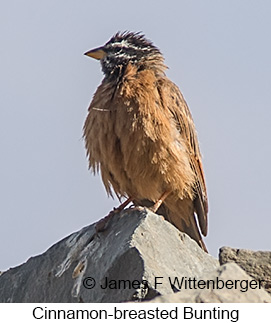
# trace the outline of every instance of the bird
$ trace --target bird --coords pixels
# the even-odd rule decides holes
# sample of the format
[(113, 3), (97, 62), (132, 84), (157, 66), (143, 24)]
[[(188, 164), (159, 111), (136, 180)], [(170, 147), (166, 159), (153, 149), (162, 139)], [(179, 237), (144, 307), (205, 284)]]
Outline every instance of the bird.
[(90, 170), (95, 174), (100, 172), (103, 183), (108, 195), (113, 197), (113, 191), (119, 199), (126, 197), (126, 201), (119, 206), (118, 211), (124, 208), (131, 202), (136, 206), (148, 207), (153, 211), (161, 215), (178, 229), (188, 234), (204, 251), (208, 252), (202, 237), (207, 235), (208, 219), (208, 202), (206, 184), (196, 128), (189, 108), (179, 88), (167, 77), (163, 54), (142, 32), (119, 31), (104, 45), (88, 51), (84, 55), (100, 61), (101, 67), (104, 77), (93, 96), (83, 128), (83, 136), (85, 143), (86, 153)]

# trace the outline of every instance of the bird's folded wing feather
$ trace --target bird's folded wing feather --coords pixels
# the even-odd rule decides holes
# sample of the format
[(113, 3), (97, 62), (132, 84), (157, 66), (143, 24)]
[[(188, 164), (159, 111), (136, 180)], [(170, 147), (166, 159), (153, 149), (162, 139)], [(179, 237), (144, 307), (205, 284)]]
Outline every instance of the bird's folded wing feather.
[(194, 203), (195, 211), (197, 215), (202, 234), (206, 237), (207, 233), (208, 220), (207, 222), (208, 205), (207, 192), (203, 168), (195, 126), (190, 111), (178, 87), (173, 83), (167, 79), (166, 82), (162, 82), (160, 85), (159, 90), (163, 106), (169, 109), (176, 123), (177, 128), (187, 144), (188, 152), (190, 156), (190, 163), (195, 175), (196, 180), (194, 189), (195, 193)]

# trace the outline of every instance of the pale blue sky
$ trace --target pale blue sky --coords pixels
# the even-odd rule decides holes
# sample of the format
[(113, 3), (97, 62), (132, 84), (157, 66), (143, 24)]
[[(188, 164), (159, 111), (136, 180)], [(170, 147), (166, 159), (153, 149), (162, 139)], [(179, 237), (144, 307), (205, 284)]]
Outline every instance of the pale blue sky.
[(10, 0), (0, 3), (0, 38), (1, 42), (0, 77), (0, 136), (1, 158), (0, 178), (1, 214), (0, 241), (0, 271), (19, 264), (32, 256), (42, 253), (54, 243), (71, 233), (103, 217), (118, 202), (108, 198), (98, 176), (94, 177), (88, 172), (82, 137), (82, 128), (92, 96), (102, 78), (99, 63), (82, 55), (85, 51), (103, 44), (118, 30), (143, 31), (162, 51), (169, 69), (167, 74), (181, 89), (193, 114), (199, 137), (207, 181), (210, 205), (209, 222), (209, 232), (206, 243), (212, 255), (217, 256), (219, 247), (228, 246), (260, 250), (271, 250), (270, 230), (271, 226), (270, 208), (271, 154), (270, 136), (271, 110), (271, 45), (270, 41), (271, 21), (271, 1), (227, 0), (126, 1), (48, 0)]

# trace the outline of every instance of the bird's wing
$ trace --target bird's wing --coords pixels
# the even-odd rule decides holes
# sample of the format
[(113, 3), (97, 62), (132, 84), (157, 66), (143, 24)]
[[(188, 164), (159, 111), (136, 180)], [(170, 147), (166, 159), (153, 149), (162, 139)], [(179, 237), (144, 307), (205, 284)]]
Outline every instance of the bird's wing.
[(169, 109), (175, 121), (177, 129), (185, 140), (190, 158), (190, 163), (195, 175), (196, 180), (194, 189), (195, 191), (194, 206), (198, 219), (202, 234), (206, 237), (207, 233), (208, 219), (207, 221), (208, 205), (207, 192), (202, 162), (197, 135), (193, 119), (186, 102), (183, 97), (178, 87), (174, 83), (167, 79), (166, 78), (159, 87), (160, 97), (165, 108)]

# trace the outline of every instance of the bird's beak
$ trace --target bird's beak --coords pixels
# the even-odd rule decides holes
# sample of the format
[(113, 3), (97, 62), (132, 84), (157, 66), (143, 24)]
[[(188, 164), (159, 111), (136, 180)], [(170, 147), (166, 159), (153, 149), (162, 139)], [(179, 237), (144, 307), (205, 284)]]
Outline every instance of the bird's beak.
[(103, 51), (103, 47), (98, 47), (100, 48), (96, 48), (85, 53), (83, 54), (90, 57), (91, 57), (95, 59), (100, 60), (105, 57), (106, 54), (104, 50)]

